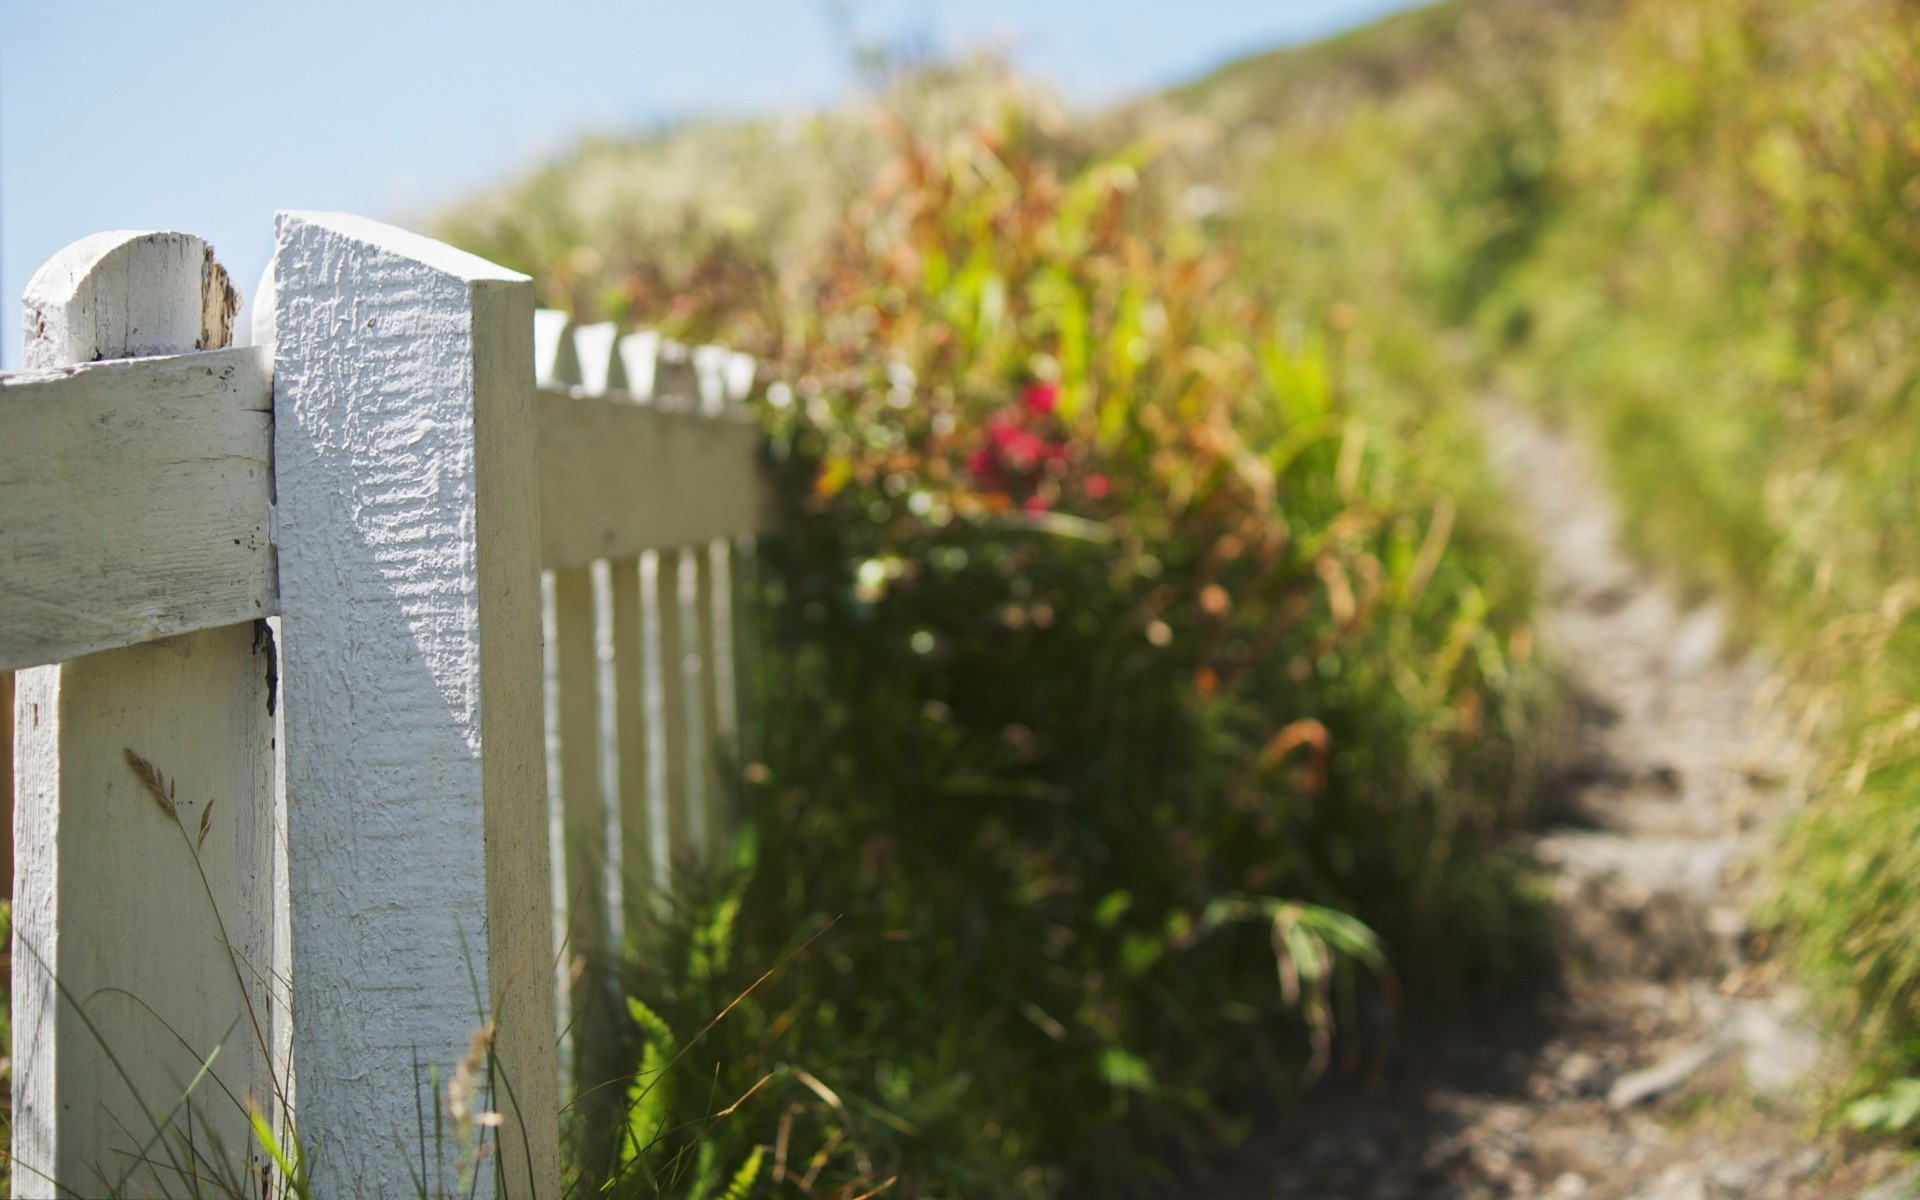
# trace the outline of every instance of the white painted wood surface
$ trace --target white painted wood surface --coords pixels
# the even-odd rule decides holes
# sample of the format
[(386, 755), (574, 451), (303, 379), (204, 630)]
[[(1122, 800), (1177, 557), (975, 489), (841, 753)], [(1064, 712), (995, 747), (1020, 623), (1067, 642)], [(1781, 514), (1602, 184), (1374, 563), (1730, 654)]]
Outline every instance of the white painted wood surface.
[[(0, 376), (0, 669), (43, 664), (159, 637), (265, 617), (275, 609), (276, 585), (269, 527), (271, 503), (271, 363), (268, 351), (244, 348), (155, 359), (130, 359)], [(44, 300), (31, 314), (34, 328), (49, 327), (56, 308)]]
[(30, 281), (24, 298), (22, 362), (26, 370), (63, 367), (108, 358), (137, 358), (223, 348), (230, 343), (239, 297), (209, 245), (195, 236), (173, 232), (109, 231), (74, 242), (43, 266)]
[(691, 548), (695, 580), (694, 596), (695, 658), (691, 666), (697, 673), (697, 723), (692, 732), (696, 773), (696, 795), (701, 809), (702, 843), (711, 854), (723, 847), (727, 829), (725, 785), (722, 776), (731, 752), (721, 738), (720, 637), (721, 619), (717, 610), (724, 596), (716, 581), (714, 548), (725, 548), (724, 540)]
[(611, 321), (576, 327), (572, 332), (579, 369), (579, 383), (583, 391), (590, 395), (603, 395), (611, 391), (624, 392), (629, 391), (623, 358), (618, 353), (618, 327)]
[(651, 403), (655, 395), (655, 387), (661, 339), (656, 331), (641, 330), (618, 339), (617, 348), (628, 390), (635, 401), (641, 403)]
[[(282, 213), (277, 219), (275, 435), (285, 667), (286, 774), (300, 1128), (320, 1196), (413, 1195), (408, 1163), (417, 1161), (416, 1111), (428, 1066), (453, 1079), (488, 1011), (492, 1020), (499, 1195), (558, 1197), (557, 1076), (541, 701), (537, 488), (532, 445), (533, 312), (526, 278), (419, 236), (343, 214)], [(479, 1194), (496, 1194), (488, 1173)]]
[[(200, 1177), (250, 1192), (264, 1163), (248, 1129), (247, 1105), (275, 1110), (269, 1044), (272, 890), (272, 648), (262, 622), (248, 621), (21, 671), (14, 705), (16, 778), (13, 997), (14, 1043), (13, 1185), (17, 1196), (185, 1193), (186, 1138), (198, 1147)], [(102, 234), (67, 248), (35, 276), (26, 295), (25, 360), (37, 369), (142, 354), (170, 354), (224, 345), (235, 308), (233, 292), (204, 242), (187, 234)], [(191, 474), (209, 446), (190, 437), (183, 450), (168, 440), (177, 386), (107, 398), (90, 384), (120, 369), (102, 366), (37, 395), (38, 404), (74, 404), (80, 419), (115, 413), (95, 434), (103, 457), (124, 453), (144, 397), (159, 416), (155, 433)], [(255, 357), (208, 353), (170, 378), (257, 376)], [(232, 424), (258, 430), (260, 416), (242, 400), (209, 427), (216, 457)], [(87, 460), (85, 440), (70, 429), (44, 445), (64, 447), (53, 466)], [(111, 566), (137, 574), (150, 560), (121, 554)], [(257, 454), (241, 449), (242, 474), (259, 468)], [(166, 482), (127, 463), (164, 494)]]
[(667, 411), (611, 398), (583, 398), (544, 389), (536, 402), (540, 464), (542, 562), (551, 569), (582, 566), (596, 559), (632, 558), (645, 550), (675, 548), (755, 532), (765, 527), (766, 490), (761, 474), (762, 433), (753, 425), (682, 411)]
[(659, 711), (656, 750), (663, 767), (665, 830), (669, 863), (675, 865), (699, 853), (705, 829), (695, 810), (690, 716), (693, 702), (688, 682), (689, 635), (686, 616), (689, 605), (682, 580), (689, 576), (681, 549), (659, 551), (656, 572)]
[(645, 926), (656, 881), (654, 862), (654, 823), (650, 796), (644, 613), (640, 560), (620, 559), (609, 564), (614, 686), (614, 718), (616, 762), (617, 859), (620, 873), (620, 914), (624, 929), (637, 931)]
[[(566, 997), (571, 1017), (572, 1077), (578, 1090), (585, 1094), (607, 1081), (596, 1073), (615, 1055), (617, 1034), (608, 969), (611, 948), (609, 898), (606, 886), (608, 801), (603, 791), (599, 681), (593, 580), (587, 567), (554, 572), (555, 662), (559, 774), (567, 939)], [(587, 1102), (592, 1115), (608, 1115), (623, 1097), (622, 1089), (600, 1087)]]

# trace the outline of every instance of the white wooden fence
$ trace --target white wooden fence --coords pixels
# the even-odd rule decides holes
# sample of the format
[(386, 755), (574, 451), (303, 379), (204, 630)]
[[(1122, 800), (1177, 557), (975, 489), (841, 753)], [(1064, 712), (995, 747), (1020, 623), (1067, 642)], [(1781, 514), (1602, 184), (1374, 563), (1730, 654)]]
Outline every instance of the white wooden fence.
[(108, 233), (75, 243), (36, 273), (25, 298), (25, 371), (0, 377), (0, 668), (14, 679), (13, 1184), (17, 1195), (268, 1194), (274, 1176), (248, 1110), (305, 1147), (316, 1197), (437, 1195), (461, 1148), (435, 1140), (437, 1104), (488, 1142), (479, 1195), (558, 1196), (560, 1040), (589, 1064), (610, 1047), (616, 1010), (604, 964), (645, 916), (669, 865), (719, 845), (734, 736), (732, 590), (764, 505), (757, 430), (740, 416), (753, 365), (742, 357), (534, 313), (527, 279), (427, 239), (348, 215), (283, 212), (249, 347), (230, 347), (237, 297), (205, 242), (185, 234)]

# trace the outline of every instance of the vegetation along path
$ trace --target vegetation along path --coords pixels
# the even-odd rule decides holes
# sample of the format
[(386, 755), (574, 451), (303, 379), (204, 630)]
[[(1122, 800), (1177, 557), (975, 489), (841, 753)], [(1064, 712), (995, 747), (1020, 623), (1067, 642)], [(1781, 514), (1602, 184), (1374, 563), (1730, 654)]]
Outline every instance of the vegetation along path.
[(1920, 1181), (1884, 1152), (1860, 1153), (1811, 1131), (1807, 1106), (1822, 1082), (1822, 1043), (1800, 1016), (1801, 996), (1769, 961), (1748, 923), (1760, 854), (1798, 791), (1803, 755), (1764, 710), (1772, 687), (1764, 665), (1727, 654), (1716, 608), (1685, 609), (1667, 588), (1622, 555), (1604, 485), (1579, 444), (1515, 408), (1490, 403), (1487, 426), (1494, 463), (1541, 545), (1547, 585), (1543, 629), (1577, 696), (1574, 753), (1551, 815), (1528, 845), (1551, 881), (1563, 979), (1546, 999), (1459, 1016), (1441, 1030), (1404, 1030), (1401, 1050), (1384, 1070), (1324, 1085), (1296, 1115), (1197, 1193), (1225, 1200), (1466, 1200), (1483, 1197), (1631, 1200), (1856, 1196), (1884, 1200), (1920, 1195)]

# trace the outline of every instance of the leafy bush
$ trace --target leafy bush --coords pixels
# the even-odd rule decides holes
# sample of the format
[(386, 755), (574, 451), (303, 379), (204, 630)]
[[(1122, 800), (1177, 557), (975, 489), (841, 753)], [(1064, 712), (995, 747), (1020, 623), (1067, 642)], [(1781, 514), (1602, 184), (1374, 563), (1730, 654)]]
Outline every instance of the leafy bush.
[(1540, 694), (1512, 552), (1478, 513), (1400, 473), (1409, 451), (1350, 404), (1352, 313), (1293, 337), (1234, 282), (1233, 264), (1198, 229), (1151, 201), (1152, 145), (1102, 154), (1003, 94), (963, 133), (935, 140), (895, 123), (895, 155), (818, 255), (786, 279), (778, 321), (758, 341), (779, 349), (768, 406), (783, 526), (762, 544), (755, 751), (737, 871), (686, 885), (686, 900), (634, 958), (633, 1086), (619, 1193), (698, 1195), (751, 1175), (779, 1194), (858, 1195), (893, 1178), (899, 1194), (1000, 1197), (1122, 1192), (1152, 1179), (1158, 1155), (1223, 1130), (1221, 1100), (1273, 1104), (1361, 1044), (1333, 1037), (1387, 1019), (1402, 978), (1425, 995), (1479, 987), (1512, 968), (1531, 928), (1523, 880), (1496, 845), (1525, 806)]

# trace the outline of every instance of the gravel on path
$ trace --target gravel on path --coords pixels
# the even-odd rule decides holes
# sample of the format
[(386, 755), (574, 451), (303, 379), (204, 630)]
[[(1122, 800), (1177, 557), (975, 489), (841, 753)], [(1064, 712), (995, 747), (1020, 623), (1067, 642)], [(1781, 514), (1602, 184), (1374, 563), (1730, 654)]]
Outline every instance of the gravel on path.
[(1573, 758), (1558, 787), (1550, 823), (1526, 840), (1551, 877), (1561, 978), (1551, 995), (1455, 1017), (1439, 1028), (1403, 1031), (1397, 1058), (1379, 1079), (1326, 1082), (1294, 1114), (1175, 1191), (1202, 1200), (1468, 1200), (1539, 1197), (1561, 1200), (1746, 1200), (1920, 1197), (1920, 1179), (1894, 1155), (1814, 1132), (1808, 1114), (1832, 1064), (1794, 989), (1748, 924), (1767, 844), (1803, 792), (1805, 756), (1781, 720), (1768, 716), (1779, 689), (1760, 658), (1729, 651), (1719, 609), (1689, 606), (1622, 551), (1606, 486), (1580, 443), (1526, 411), (1490, 401), (1485, 418), (1491, 460), (1543, 552), (1542, 640), (1569, 677), (1576, 703)]

